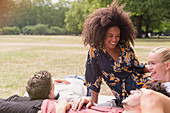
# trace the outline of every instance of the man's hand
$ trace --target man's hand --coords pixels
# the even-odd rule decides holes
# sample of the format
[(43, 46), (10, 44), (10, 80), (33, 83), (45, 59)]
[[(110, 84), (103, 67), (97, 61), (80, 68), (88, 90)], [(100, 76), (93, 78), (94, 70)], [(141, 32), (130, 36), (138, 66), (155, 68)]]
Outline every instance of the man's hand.
[(81, 98), (80, 98), (73, 102), (72, 107), (73, 110), (78, 110), (76, 109), (80, 110), (83, 106), (85, 103), (87, 108), (88, 108), (92, 106), (94, 106), (94, 105), (91, 99), (87, 97), (83, 97)]
[(64, 79), (55, 79), (54, 82), (54, 84), (58, 85), (60, 83), (65, 83), (66, 85), (70, 84), (70, 82)]
[(67, 100), (59, 100), (59, 102), (57, 103), (55, 103), (56, 113), (66, 113), (66, 111), (70, 109), (71, 105), (70, 102), (69, 104)]

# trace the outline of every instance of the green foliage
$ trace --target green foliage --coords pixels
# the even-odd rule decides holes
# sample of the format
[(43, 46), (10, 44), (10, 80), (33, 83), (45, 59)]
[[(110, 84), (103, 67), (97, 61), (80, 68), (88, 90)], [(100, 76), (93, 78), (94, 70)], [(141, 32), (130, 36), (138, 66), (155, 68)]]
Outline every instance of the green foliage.
[(37, 24), (34, 28), (34, 32), (32, 32), (36, 35), (43, 35), (47, 33), (48, 27), (47, 25), (41, 24)]
[[(131, 16), (137, 20), (133, 22), (135, 23), (139, 18), (135, 18), (140, 16), (141, 16), (142, 20), (141, 23), (144, 28), (145, 26), (144, 32), (145, 30), (146, 34), (150, 31), (159, 30), (163, 30), (165, 28), (166, 24), (163, 22), (168, 19), (170, 19), (169, 14), (169, 8), (168, 4), (170, 3), (169, 0), (129, 0), (120, 0), (121, 5), (122, 4), (125, 3), (125, 10), (131, 12)], [(136, 23), (136, 27), (138, 28), (139, 27)]]
[(81, 32), (82, 28), (78, 26), (82, 26), (83, 13), (82, 15), (83, 12), (80, 10), (83, 8), (79, 7), (82, 5), (77, 2), (73, 2), (71, 5), (71, 7), (69, 11), (67, 13), (66, 11), (66, 16), (65, 20), (66, 24), (66, 28), (69, 32), (73, 32), (77, 34), (79, 34)]
[[(26, 26), (34, 26), (40, 23), (44, 24), (49, 26), (47, 27), (56, 26), (65, 30), (67, 34), (69, 33), (80, 34), (83, 28), (83, 24), (88, 15), (92, 13), (95, 10), (99, 8), (106, 7), (111, 4), (113, 0), (75, 0), (71, 2), (68, 0), (59, 0), (54, 4), (53, 5), (52, 0), (0, 0), (0, 28), (6, 27), (9, 26), (16, 26), (20, 28), (21, 29), (25, 27)], [(169, 25), (170, 14), (169, 5), (170, 4), (169, 0), (118, 0), (120, 5), (121, 4), (125, 4), (125, 8), (124, 9), (131, 12), (131, 17), (135, 26), (137, 30), (141, 30), (141, 26), (135, 23), (140, 23), (146, 32), (151, 31), (158, 30), (166, 31), (167, 27), (167, 23)], [(139, 21), (137, 17), (142, 17), (140, 21)], [(53, 32), (53, 31), (49, 29), (48, 32)]]
[(0, 15), (1, 13), (0, 20), (0, 28), (2, 28), (8, 26), (17, 26), (21, 29), (24, 27), (28, 25), (36, 25), (39, 23), (41, 23), (49, 26), (58, 26), (61, 28), (65, 28), (65, 21), (64, 23), (65, 16), (65, 12), (69, 10), (69, 6), (68, 8), (70, 2), (69, 2), (65, 0), (59, 0), (56, 4), (52, 4), (52, 0), (0, 0)]
[(95, 10), (102, 7), (102, 4), (99, 4), (103, 2), (101, 0), (100, 2), (97, 0), (79, 0), (81, 1), (72, 2), (70, 10), (67, 13), (66, 11), (66, 16), (65, 20), (66, 24), (66, 29), (71, 32), (73, 32), (77, 34), (78, 32), (78, 34), (81, 33), (81, 32), (83, 28), (83, 24), (88, 15), (92, 13)]
[(18, 27), (14, 26), (15, 27), (4, 27), (2, 30), (2, 34), (7, 35), (18, 35), (22, 32), (21, 31)]
[(46, 34), (53, 35), (60, 35), (65, 34), (65, 29), (61, 28), (57, 26), (52, 26), (50, 27), (52, 28), (48, 29), (48, 33)]
[(36, 31), (34, 31), (34, 26), (31, 26), (29, 25), (22, 28), (22, 33), (25, 35), (34, 35), (32, 34)]

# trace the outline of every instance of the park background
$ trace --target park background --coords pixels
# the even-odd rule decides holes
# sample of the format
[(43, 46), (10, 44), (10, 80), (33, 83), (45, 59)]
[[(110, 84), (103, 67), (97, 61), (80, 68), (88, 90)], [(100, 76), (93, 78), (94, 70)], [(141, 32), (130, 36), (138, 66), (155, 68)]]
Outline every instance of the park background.
[[(81, 34), (83, 27), (83, 23), (87, 16), (91, 13), (96, 9), (103, 7), (107, 7), (113, 0), (58, 0), (54, 1), (48, 0), (0, 0), (0, 85), (0, 98), (6, 98), (14, 94), (23, 95), (25, 91), (26, 83), (30, 77), (32, 77), (35, 72), (42, 70), (47, 70), (52, 73), (54, 78), (62, 78), (68, 75), (72, 74), (76, 74), (80, 76), (84, 76), (85, 68), (85, 64), (89, 47), (83, 45)], [(170, 46), (170, 11), (169, 0), (121, 0), (118, 4), (126, 4), (124, 10), (130, 12), (130, 16), (136, 29), (136, 37), (134, 49), (139, 61), (143, 63), (147, 63), (147, 57), (149, 53), (154, 47), (159, 46)], [(110, 89), (103, 82), (102, 88), (100, 94), (111, 95)]]

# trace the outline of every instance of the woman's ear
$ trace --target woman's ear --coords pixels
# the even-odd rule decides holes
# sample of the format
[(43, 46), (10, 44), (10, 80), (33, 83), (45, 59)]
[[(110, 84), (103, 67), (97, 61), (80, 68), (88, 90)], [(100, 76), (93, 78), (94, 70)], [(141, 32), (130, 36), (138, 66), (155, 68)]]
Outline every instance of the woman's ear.
[(170, 70), (170, 62), (167, 62), (165, 65), (165, 67), (167, 71)]

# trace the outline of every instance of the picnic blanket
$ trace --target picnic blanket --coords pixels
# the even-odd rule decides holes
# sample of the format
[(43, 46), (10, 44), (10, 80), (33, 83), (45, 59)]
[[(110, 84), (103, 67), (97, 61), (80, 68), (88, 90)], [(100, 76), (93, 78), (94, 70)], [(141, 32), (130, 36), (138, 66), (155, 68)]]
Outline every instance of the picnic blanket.
[[(111, 107), (97, 106), (93, 106), (89, 108), (87, 108), (84, 106), (80, 111), (76, 110), (78, 111), (75, 111), (71, 109), (68, 110), (67, 113), (123, 113), (123, 109), (121, 108)], [(44, 113), (56, 113), (55, 108), (55, 101), (56, 103), (59, 101), (55, 100), (51, 100), (47, 99), (48, 100), (44, 100), (41, 107), (41, 112)]]

